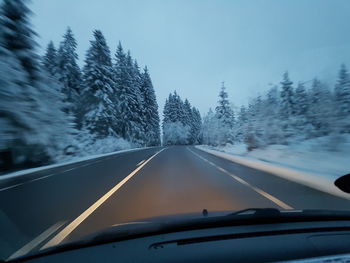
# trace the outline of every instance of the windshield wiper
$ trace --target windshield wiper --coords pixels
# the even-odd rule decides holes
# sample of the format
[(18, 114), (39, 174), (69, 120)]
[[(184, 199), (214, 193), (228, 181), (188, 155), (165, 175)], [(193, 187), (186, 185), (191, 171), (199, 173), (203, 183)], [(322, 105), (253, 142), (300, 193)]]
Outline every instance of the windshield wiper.
[(245, 209), (233, 212), (234, 213), (230, 213), (226, 216), (246, 215), (253, 215), (257, 217), (277, 217), (281, 215), (281, 211), (275, 208), (247, 208), (249, 209)]

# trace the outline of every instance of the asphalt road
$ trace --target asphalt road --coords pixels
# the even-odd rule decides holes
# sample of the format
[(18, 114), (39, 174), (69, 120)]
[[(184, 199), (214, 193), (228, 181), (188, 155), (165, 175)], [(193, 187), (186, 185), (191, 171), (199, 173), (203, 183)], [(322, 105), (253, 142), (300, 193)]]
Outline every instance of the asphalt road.
[(51, 169), (48, 176), (48, 171), (38, 172), (35, 179), (31, 178), (20, 184), (1, 186), (0, 191), (0, 258), (7, 258), (12, 255), (16, 256), (42, 248), (48, 241), (51, 245), (74, 240), (116, 224), (160, 216), (200, 212), (204, 209), (210, 211), (229, 211), (255, 207), (273, 207), (281, 209), (350, 209), (350, 201), (330, 195), (267, 173), (255, 170), (206, 153), (193, 147), (181, 146), (174, 146), (166, 148), (152, 148), (110, 156), (69, 166)]

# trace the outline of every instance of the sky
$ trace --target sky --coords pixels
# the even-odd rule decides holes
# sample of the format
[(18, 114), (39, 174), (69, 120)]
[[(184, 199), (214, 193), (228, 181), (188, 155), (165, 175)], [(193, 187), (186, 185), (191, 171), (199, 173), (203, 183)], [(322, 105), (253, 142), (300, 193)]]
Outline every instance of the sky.
[(78, 43), (79, 64), (82, 66), (93, 30), (100, 29), (106, 38), (112, 54), (114, 55), (118, 41), (136, 58), (140, 66), (148, 65), (161, 111), (167, 95), (175, 90), (183, 98), (188, 98), (192, 105), (198, 108), (203, 115), (210, 107), (215, 108), (222, 81), (224, 81), (232, 103), (237, 107), (248, 103), (250, 99), (267, 91), (271, 85), (279, 84), (283, 74), (287, 69), (294, 84), (317, 77), (333, 86), (341, 63), (346, 63), (350, 68), (350, 28), (349, 23), (350, 1), (346, 0), (214, 0), (57, 0), (32, 0), (30, 6), (34, 14), (32, 20), (35, 30), (39, 35), (38, 42), (41, 47), (40, 51), (41, 55), (50, 39), (58, 46), (67, 27), (71, 27)]

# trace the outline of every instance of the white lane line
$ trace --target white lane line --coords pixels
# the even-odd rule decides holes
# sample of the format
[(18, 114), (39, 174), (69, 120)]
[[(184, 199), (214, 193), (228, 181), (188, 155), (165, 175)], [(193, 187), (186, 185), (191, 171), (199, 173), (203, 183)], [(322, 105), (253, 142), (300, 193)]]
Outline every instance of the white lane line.
[(143, 160), (139, 162), (136, 166), (138, 166), (145, 162), (145, 160)]
[(19, 183), (8, 187), (2, 188), (1, 187), (0, 192), (3, 191), (17, 187), (25, 184), (41, 180), (52, 176), (55, 175), (62, 173), (68, 172), (79, 168), (89, 166), (89, 165), (97, 163), (102, 161), (103, 160), (99, 161), (98, 161), (82, 165), (71, 168), (66, 170), (60, 171), (56, 173), (51, 174), (27, 181), (23, 183)]
[(72, 232), (90, 215), (100, 206), (111, 196), (139, 171), (150, 161), (157, 155), (165, 149), (163, 147), (163, 149), (157, 152), (144, 162), (143, 164), (138, 167), (133, 171), (126, 177), (111, 189), (105, 194), (86, 210), (74, 220), (69, 224), (55, 236), (40, 249), (43, 249), (60, 244), (71, 232)]
[(61, 227), (65, 222), (65, 221), (58, 222), (57, 223), (53, 225), (38, 236), (25, 245), (10, 256), (7, 260), (10, 260), (24, 255), (28, 253), (39, 245), (46, 239)]
[(187, 148), (188, 150), (201, 159), (206, 162), (215, 167), (222, 172), (230, 176), (237, 181), (246, 186), (250, 188), (256, 192), (274, 203), (280, 207), (284, 209), (295, 209), (277, 198), (259, 188), (256, 187), (247, 182), (241, 178), (233, 174), (221, 167), (211, 162), (205, 158), (189, 149), (190, 148)]
[(0, 192), (3, 191), (13, 188), (20, 186), (26, 183), (18, 183), (20, 184), (16, 184), (8, 187), (2, 188), (1, 187)]
[(40, 180), (50, 177), (56, 175), (55, 172), (54, 174), (50, 174), (45, 176), (34, 179), (27, 182), (28, 183)]
[(79, 166), (65, 170), (59, 173), (63, 173), (68, 172), (74, 170), (80, 167), (81, 166)]

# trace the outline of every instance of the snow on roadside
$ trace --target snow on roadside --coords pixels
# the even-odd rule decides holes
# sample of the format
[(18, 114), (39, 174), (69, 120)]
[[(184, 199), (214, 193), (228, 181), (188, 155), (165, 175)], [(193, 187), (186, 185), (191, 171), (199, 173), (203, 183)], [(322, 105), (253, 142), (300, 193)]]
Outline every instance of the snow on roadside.
[(348, 199), (350, 199), (350, 195), (342, 192), (338, 188), (334, 186), (334, 182), (337, 178), (350, 172), (350, 136), (346, 136), (341, 144), (335, 148), (328, 145), (332, 138), (324, 137), (305, 141), (301, 143), (287, 146), (283, 145), (272, 145), (263, 149), (259, 149), (248, 152), (244, 144), (234, 145), (228, 145), (224, 147), (197, 146), (197, 148), (215, 155), (246, 166), (273, 174), (295, 182), (300, 183), (319, 190)]
[(142, 148), (137, 148), (121, 150), (103, 154), (91, 155), (83, 157), (75, 157), (71, 160), (66, 162), (58, 163), (50, 165), (42, 166), (34, 168), (27, 169), (9, 173), (8, 174), (0, 175), (0, 181), (15, 177), (33, 173), (36, 172), (43, 171), (48, 169), (57, 168), (59, 167), (82, 162), (95, 159), (102, 157), (105, 157), (117, 154), (141, 150), (152, 148), (153, 147), (144, 147)]

